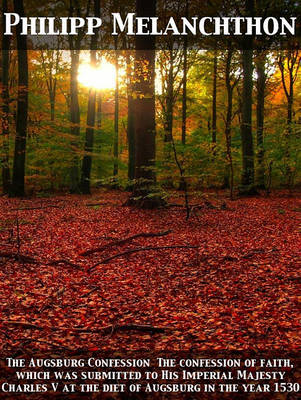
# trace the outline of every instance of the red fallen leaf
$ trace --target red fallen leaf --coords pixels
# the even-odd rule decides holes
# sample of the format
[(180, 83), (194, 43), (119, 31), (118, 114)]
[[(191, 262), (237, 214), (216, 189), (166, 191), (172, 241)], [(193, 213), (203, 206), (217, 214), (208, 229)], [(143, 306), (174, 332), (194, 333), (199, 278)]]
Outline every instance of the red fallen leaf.
[[(243, 199), (233, 202), (230, 211), (211, 210), (185, 224), (179, 212), (172, 210), (143, 211), (118, 207), (91, 209), (85, 206), (85, 200), (79, 196), (64, 196), (57, 199), (64, 207), (43, 213), (43, 220), (39, 211), (24, 212), (25, 223), (20, 222), (21, 253), (31, 256), (41, 262), (32, 270), (22, 267), (14, 260), (5, 260), (5, 268), (0, 268), (0, 308), (3, 337), (1, 346), (18, 344), (23, 338), (32, 337), (38, 340), (29, 345), (45, 350), (50, 342), (75, 349), (88, 348), (92, 351), (99, 351), (94, 342), (95, 335), (88, 333), (73, 333), (72, 328), (80, 326), (90, 331), (108, 325), (134, 324), (173, 327), (168, 333), (151, 335), (141, 332), (117, 332), (102, 339), (101, 349), (138, 349), (155, 344), (156, 349), (210, 349), (220, 347), (234, 350), (240, 348), (273, 349), (298, 349), (300, 342), (297, 332), (298, 325), (297, 256), (299, 249), (295, 239), (296, 227), (294, 208), (296, 199), (279, 197)], [(167, 228), (173, 231), (172, 235), (160, 238), (140, 239), (121, 248), (112, 246), (103, 257), (108, 257), (130, 248), (190, 244), (200, 246), (199, 251), (189, 250), (142, 253), (117, 259), (106, 265), (101, 265), (92, 275), (87, 273), (88, 268), (99, 261), (99, 254), (80, 258), (77, 252), (104, 245), (141, 232), (160, 232)], [(0, 221), (14, 221), (10, 210), (19, 205), (13, 200), (0, 197)], [(5, 324), (7, 320), (25, 321), (49, 328), (32, 332)], [(121, 205), (125, 193), (109, 191), (99, 194), (101, 201), (116, 199)], [(63, 258), (83, 267), (81, 271), (69, 265), (49, 266), (50, 261)], [(0, 229), (0, 252), (6, 252), (6, 238)], [(30, 206), (41, 206), (41, 200), (31, 200)], [(286, 217), (279, 217), (278, 208), (286, 210)], [(53, 327), (64, 328), (56, 332)]]
[(95, 352), (100, 350), (100, 348), (96, 346), (90, 346), (92, 347), (88, 347), (88, 351)]

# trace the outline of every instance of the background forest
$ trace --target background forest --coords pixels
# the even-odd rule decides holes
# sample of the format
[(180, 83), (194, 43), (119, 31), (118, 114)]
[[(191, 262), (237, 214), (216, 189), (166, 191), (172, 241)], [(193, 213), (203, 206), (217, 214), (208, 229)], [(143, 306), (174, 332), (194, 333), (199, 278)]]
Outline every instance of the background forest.
[[(300, 65), (300, 52), (296, 50), (268, 51), (236, 50), (230, 45), (226, 50), (189, 50), (186, 40), (183, 48), (174, 51), (172, 42), (169, 50), (156, 51), (155, 64), (150, 66), (150, 84), (155, 71), (156, 162), (151, 167), (162, 189), (181, 188), (197, 191), (209, 188), (230, 189), (231, 198), (235, 190), (248, 193), (260, 189), (285, 187), (291, 190), (300, 184), (298, 145), (300, 139), (301, 117), (300, 78), (298, 74)], [(138, 68), (134, 50), (97, 50), (97, 36), (91, 40), (91, 50), (81, 50), (73, 43), (74, 50), (31, 50), (24, 36), (19, 37), (18, 50), (5, 50), (13, 47), (11, 36), (3, 36), (1, 59), (2, 70), (1, 91), (1, 160), (3, 192), (19, 196), (61, 191), (70, 191), (74, 193), (90, 193), (90, 188), (106, 185), (131, 189), (135, 181), (135, 99)], [(14, 2), (19, 14), (30, 12), (33, 6), (26, 2), (27, 10), (22, 9), (22, 2)], [(115, 48), (126, 48), (125, 44), (115, 37)], [(2, 4), (3, 12), (9, 10), (10, 2), (4, 0)], [(95, 2), (94, 16), (100, 13), (100, 2)], [(147, 109), (140, 114), (150, 119)], [(147, 68), (142, 74), (148, 75)]]

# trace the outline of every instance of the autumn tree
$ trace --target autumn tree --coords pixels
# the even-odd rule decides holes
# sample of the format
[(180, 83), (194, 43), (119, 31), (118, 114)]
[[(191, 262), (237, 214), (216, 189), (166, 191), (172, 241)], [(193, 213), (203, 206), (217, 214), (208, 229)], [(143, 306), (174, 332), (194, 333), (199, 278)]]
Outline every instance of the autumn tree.
[[(2, 151), (3, 153), (1, 159), (2, 172), (3, 192), (5, 193), (9, 193), (10, 183), (9, 152), (9, 114), (10, 110), (9, 79), (10, 48), (10, 37), (5, 35), (2, 31), (2, 86), (1, 90), (2, 100)], [(2, 25), (4, 28), (4, 13), (8, 12), (8, 7), (7, 0), (2, 0)]]
[(128, 179), (131, 183), (135, 177), (135, 141), (134, 122), (134, 118), (133, 95), (133, 77), (132, 58), (130, 50), (126, 50), (126, 66), (127, 88), (127, 97), (128, 109), (127, 128), (128, 150)]
[(183, 81), (182, 102), (182, 120), (181, 139), (183, 145), (187, 144), (186, 143), (187, 127), (187, 92), (188, 70), (188, 41), (186, 36), (184, 39), (183, 60)]
[(166, 91), (165, 97), (163, 105), (164, 119), (164, 141), (167, 143), (171, 142), (173, 133), (173, 122), (174, 94), (175, 96), (174, 89), (174, 84), (175, 78), (174, 74), (175, 62), (175, 53), (176, 53), (173, 49), (171, 43), (171, 49), (167, 51), (168, 54), (164, 61), (165, 68), (167, 68)]
[(234, 181), (234, 172), (232, 150), (232, 122), (235, 115), (233, 111), (233, 102), (234, 90), (237, 86), (239, 82), (240, 77), (237, 73), (237, 65), (235, 65), (235, 52), (229, 43), (226, 53), (224, 61), (224, 72), (226, 91), (227, 101), (226, 116), (224, 117), (225, 127), (226, 151), (227, 157), (226, 161), (227, 165), (225, 178), (230, 189), (230, 198), (233, 199)]
[[(28, 67), (27, 44), (27, 39), (26, 35), (21, 35), (22, 30), (21, 25), (17, 25), (16, 29), (17, 37), (18, 63), (18, 97), (16, 127), (15, 146), (12, 184), (10, 189), (10, 193), (12, 196), (21, 197), (25, 195), (25, 169), (26, 149), (27, 129), (28, 107)], [(23, 0), (14, 0), (14, 11), (21, 16), (25, 16), (24, 9)]]
[[(153, 208), (162, 204), (162, 200), (159, 195), (154, 195), (155, 190), (154, 186), (156, 181), (155, 165), (156, 151), (155, 134), (156, 136), (155, 109), (155, 38), (151, 36), (139, 36), (137, 35), (135, 39), (135, 77), (133, 103), (134, 117), (135, 145), (135, 187), (133, 193), (130, 198), (128, 204), (134, 205), (145, 208)], [(136, 13), (138, 17), (147, 17), (156, 15), (156, 0), (151, 0), (147, 2), (141, 0), (137, 0), (136, 5)]]
[[(131, 190), (133, 186), (133, 181), (135, 177), (135, 150), (134, 117), (133, 99), (134, 91), (134, 55), (133, 51), (135, 42), (132, 37), (123, 32), (118, 37), (114, 36), (114, 43), (115, 53), (114, 62), (116, 73), (115, 93), (114, 126), (114, 141), (113, 145), (114, 155), (114, 162), (113, 173), (114, 177), (117, 177), (119, 170), (119, 154), (121, 150), (119, 147), (119, 139), (121, 135), (119, 124), (120, 104), (120, 99), (122, 98), (120, 84), (120, 73), (123, 60), (125, 64), (125, 74), (127, 105), (127, 123), (124, 127), (127, 135), (128, 151), (128, 171), (127, 175), (129, 183), (126, 187)], [(112, 4), (114, 12), (118, 12), (122, 15), (123, 19), (126, 18), (128, 12), (133, 12), (134, 1), (128, 0), (120, 2), (113, 0)], [(122, 47), (123, 51), (120, 50)]]
[(293, 177), (292, 170), (290, 166), (290, 154), (289, 143), (292, 136), (294, 132), (294, 90), (301, 62), (301, 56), (299, 50), (286, 50), (279, 52), (278, 60), (278, 64), (280, 71), (282, 84), (286, 99), (287, 103), (287, 116), (286, 120), (287, 124), (285, 132), (285, 164), (287, 184), (291, 186)]
[[(187, 93), (188, 71), (188, 39), (185, 35), (183, 45), (183, 73), (182, 96), (182, 114), (181, 137), (181, 142), (184, 147), (186, 145), (187, 127)], [(180, 190), (187, 191), (187, 184), (184, 178), (181, 177), (179, 188)], [(185, 9), (185, 16), (188, 17), (189, 11), (189, 4), (188, 0), (186, 0)], [(183, 170), (183, 175), (185, 172)]]
[(115, 89), (115, 93), (114, 98), (115, 98), (114, 121), (114, 156), (113, 175), (115, 183), (116, 183), (118, 175), (119, 165), (118, 166), (119, 150), (119, 60), (118, 41), (116, 36), (115, 43), (115, 68), (116, 72)]
[[(70, 81), (70, 121), (71, 123), (70, 132), (73, 139), (71, 144), (72, 158), (70, 170), (70, 193), (80, 193), (79, 165), (79, 159), (78, 152), (79, 148), (80, 126), (80, 109), (78, 91), (78, 72), (80, 60), (80, 52), (81, 42), (83, 38), (84, 32), (82, 29), (76, 37), (68, 36), (71, 58)], [(91, 1), (86, 2), (86, 8), (80, 1), (70, 0), (69, 17), (88, 17), (90, 10)]]
[[(91, 190), (91, 179), (92, 159), (92, 155), (94, 140), (94, 136), (96, 113), (96, 109), (97, 91), (93, 86), (89, 90), (88, 110), (87, 115), (87, 123), (85, 139), (85, 154), (83, 158), (82, 166), (81, 179), (81, 192), (85, 194), (90, 194)], [(94, 34), (91, 39), (90, 56), (90, 64), (92, 68), (95, 68), (97, 64), (97, 52), (98, 36)], [(95, 16), (100, 16), (100, 0), (94, 0), (94, 12)]]
[[(244, 40), (244, 47), (242, 51), (243, 84), (242, 99), (242, 119), (241, 128), (242, 150), (242, 176), (240, 192), (243, 194), (255, 194), (254, 179), (254, 153), (253, 144), (252, 121), (252, 110), (253, 88), (253, 41), (252, 37), (246, 37)], [(245, 0), (245, 9), (247, 15), (254, 15), (254, 0)]]
[(256, 55), (256, 59), (255, 61), (257, 77), (256, 81), (257, 95), (256, 113), (257, 117), (257, 130), (256, 128), (257, 136), (257, 161), (258, 165), (257, 170), (257, 182), (256, 186), (260, 189), (265, 189), (265, 179), (264, 156), (264, 128), (265, 106), (266, 84), (267, 77), (265, 68), (266, 66), (266, 56), (265, 52), (258, 51)]
[(213, 62), (213, 78), (212, 99), (212, 144), (216, 144), (217, 139), (216, 134), (217, 136), (217, 81), (218, 61), (217, 52), (215, 49), (214, 53)]
[(60, 50), (55, 51), (51, 50), (40, 50), (39, 54), (40, 56), (40, 61), (44, 80), (46, 81), (47, 89), (49, 97), (50, 111), (50, 118), (52, 122), (55, 120), (55, 109), (57, 93), (57, 88), (59, 73), (61, 68), (62, 58), (62, 54)]

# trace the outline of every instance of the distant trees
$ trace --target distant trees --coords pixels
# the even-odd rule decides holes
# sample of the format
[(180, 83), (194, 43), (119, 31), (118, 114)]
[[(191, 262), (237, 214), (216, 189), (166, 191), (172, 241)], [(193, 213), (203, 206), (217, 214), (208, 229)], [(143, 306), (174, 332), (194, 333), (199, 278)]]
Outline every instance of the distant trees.
[[(34, 187), (49, 190), (64, 189), (76, 193), (90, 194), (93, 181), (113, 187), (122, 186), (132, 190), (128, 204), (151, 208), (163, 205), (161, 187), (179, 187), (183, 192), (188, 188), (219, 187), (230, 189), (230, 197), (234, 198), (235, 191), (249, 195), (264, 187), (267, 181), (277, 185), (284, 184), (291, 189), (296, 180), (298, 165), (297, 145), (301, 104), (297, 94), (300, 87), (300, 53), (295, 50), (258, 51), (253, 45), (252, 38), (245, 37), (243, 50), (237, 50), (231, 41), (222, 51), (213, 43), (211, 49), (199, 51), (190, 48), (189, 37), (178, 45), (172, 37), (168, 46), (156, 51), (154, 36), (102, 36), (102, 45), (108, 43), (116, 50), (97, 53), (99, 44), (96, 36), (87, 37), (90, 52), (81, 52), (83, 32), (70, 39), (70, 51), (67, 56), (61, 51), (45, 50), (27, 51), (26, 36), (11, 37), (2, 35), (0, 112), (1, 124), (0, 162), (3, 192), (16, 196), (25, 195), (25, 176), (28, 183), (28, 192)], [(94, 82), (83, 82), (77, 77), (80, 61), (89, 62), (92, 68), (97, 68), (100, 56), (116, 67), (116, 86), (100, 92)], [(100, 15), (100, 0), (86, 2), (72, 0), (55, 6), (73, 16)], [(116, 7), (124, 17), (132, 8), (134, 2), (130, 0), (121, 4), (112, 0), (102, 6), (102, 12), (110, 12)], [(156, 1), (145, 2), (137, 0), (137, 16), (156, 16)], [(196, 4), (185, 1), (167, 5), (158, 15), (168, 15), (175, 8), (188, 15), (188, 2), (193, 13)], [(254, 0), (244, 0), (245, 14), (250, 16), (254, 9)], [(17, 12), (24, 13), (23, 1), (13, 1)], [(28, 1), (25, 9), (31, 13), (35, 3)], [(8, 0), (2, 0), (2, 12), (7, 11)], [(177, 161), (173, 155), (173, 150), (177, 151)], [(178, 161), (182, 165), (179, 177)]]
[(50, 118), (52, 122), (55, 120), (55, 109), (57, 93), (57, 86), (59, 74), (63, 60), (62, 59), (62, 55), (61, 51), (44, 50), (40, 50), (40, 60), (43, 78), (45, 79), (48, 93), (49, 97), (50, 109)]
[(281, 75), (281, 80), (286, 99), (287, 105), (287, 117), (286, 119), (287, 125), (284, 136), (285, 140), (285, 158), (284, 156), (286, 178), (288, 186), (291, 187), (293, 183), (294, 174), (290, 164), (290, 143), (291, 137), (294, 132), (294, 111), (295, 89), (295, 85), (298, 75), (299, 70), (301, 63), (301, 55), (299, 50), (287, 50), (279, 53), (278, 58), (278, 63)]
[(292, 128), (293, 118), (294, 90), (295, 83), (298, 76), (298, 72), (300, 67), (301, 59), (301, 55), (299, 50), (287, 50), (279, 53), (278, 59), (278, 63), (281, 74), (281, 79), (284, 91), (287, 101), (287, 124), (288, 132), (291, 132)]

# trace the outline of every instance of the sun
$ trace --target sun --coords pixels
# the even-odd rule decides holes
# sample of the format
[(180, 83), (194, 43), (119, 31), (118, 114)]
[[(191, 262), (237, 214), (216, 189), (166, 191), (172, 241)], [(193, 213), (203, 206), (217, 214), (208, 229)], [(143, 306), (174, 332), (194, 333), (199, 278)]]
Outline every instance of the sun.
[(115, 89), (116, 85), (116, 70), (114, 66), (110, 63), (104, 60), (100, 64), (97, 68), (90, 67), (92, 66), (86, 63), (82, 63), (79, 68), (78, 78), (78, 82), (86, 87), (93, 88), (98, 90)]

